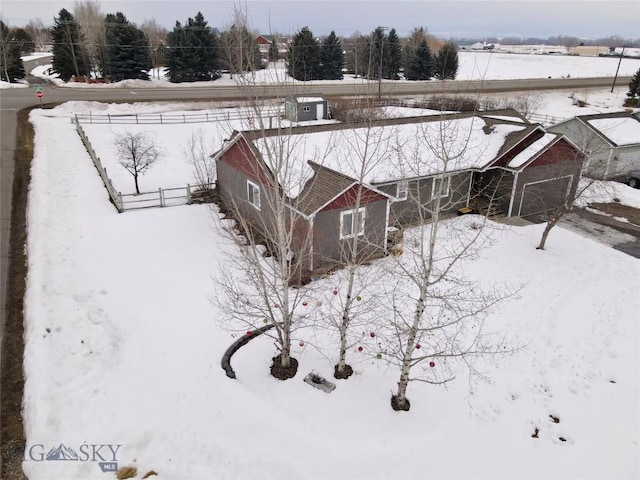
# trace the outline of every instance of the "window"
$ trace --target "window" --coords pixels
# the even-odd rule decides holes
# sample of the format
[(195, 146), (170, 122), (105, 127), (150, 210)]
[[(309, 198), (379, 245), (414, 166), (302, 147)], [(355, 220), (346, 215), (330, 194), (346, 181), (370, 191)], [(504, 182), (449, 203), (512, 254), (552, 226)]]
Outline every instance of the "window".
[(256, 209), (260, 210), (260, 187), (252, 182), (247, 180), (247, 199)]
[(397, 183), (396, 198), (396, 200), (406, 200), (408, 195), (408, 181), (401, 181)]
[(351, 238), (354, 236), (359, 236), (364, 234), (365, 218), (365, 208), (363, 207), (356, 210), (343, 211), (340, 215), (340, 239)]
[(304, 106), (303, 108), (303, 112), (310, 112), (310, 106)]
[(439, 197), (443, 198), (449, 196), (451, 177), (445, 176), (447, 177), (433, 177), (432, 182), (432, 196), (431, 194), (432, 199)]

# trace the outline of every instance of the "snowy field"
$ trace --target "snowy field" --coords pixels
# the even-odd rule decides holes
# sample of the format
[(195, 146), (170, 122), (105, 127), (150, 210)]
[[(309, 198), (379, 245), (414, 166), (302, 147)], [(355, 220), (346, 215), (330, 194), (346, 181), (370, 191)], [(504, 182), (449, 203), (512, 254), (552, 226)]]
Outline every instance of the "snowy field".
[[(544, 55), (534, 55), (476, 52), (464, 52), (459, 52), (459, 63), (458, 80), (480, 80), (507, 79), (587, 77), (614, 76), (618, 63), (617, 58)], [(268, 68), (256, 72), (254, 76), (247, 76), (244, 80), (237, 76), (232, 80), (227, 73), (214, 82), (200, 82), (171, 84), (164, 75), (164, 68), (150, 73), (151, 81), (127, 80), (107, 85), (89, 85), (81, 83), (65, 83), (46, 73), (51, 65), (43, 65), (33, 70), (31, 74), (38, 77), (47, 78), (61, 86), (80, 88), (154, 87), (163, 86), (177, 88), (186, 88), (210, 84), (219, 85), (235, 85), (239, 80), (262, 84), (281, 83), (302, 83), (287, 76), (285, 62), (269, 63)], [(619, 76), (632, 76), (640, 67), (640, 59), (625, 58), (621, 61)], [(363, 80), (347, 74), (343, 80), (335, 81), (314, 81), (313, 85), (320, 85), (328, 83), (362, 83)]]
[[(638, 450), (640, 416), (638, 335), (640, 261), (561, 228), (552, 230), (546, 251), (535, 250), (543, 225), (492, 229), (493, 241), (477, 261), (464, 266), (471, 276), (484, 284), (522, 285), (520, 296), (506, 301), (489, 317), (488, 328), (505, 332), (509, 343), (523, 349), (492, 362), (480, 361), (476, 365), (492, 382), (470, 384), (464, 372), (445, 388), (420, 384), (410, 384), (411, 412), (397, 413), (389, 406), (399, 373), (374, 357), (375, 342), (362, 340), (363, 352), (351, 347), (347, 357), (357, 373), (328, 395), (301, 382), (312, 368), (329, 377), (336, 359), (335, 345), (324, 329), (297, 332), (293, 354), (301, 364), (296, 378), (282, 383), (268, 374), (274, 348), (271, 339), (262, 336), (241, 349), (232, 360), (239, 380), (228, 380), (218, 362), (234, 336), (219, 323), (225, 317), (212, 300), (217, 295), (215, 277), (232, 271), (233, 246), (221, 233), (216, 213), (203, 206), (187, 206), (117, 214), (67, 115), (79, 104), (31, 113), (36, 135), (29, 204), (28, 276), (25, 325), (25, 384), (24, 412), (28, 446), (45, 453), (61, 444), (82, 453), (91, 445), (121, 445), (115, 456), (119, 466), (136, 466), (139, 478), (152, 469), (163, 479), (262, 478), (637, 478), (640, 473)], [(23, 466), (30, 479), (110, 479), (95, 461), (41, 461), (29, 455)], [(338, 275), (316, 282), (317, 291), (326, 294), (338, 285)], [(635, 203), (640, 191), (621, 186)], [(101, 457), (111, 461), (110, 451), (104, 448)]]

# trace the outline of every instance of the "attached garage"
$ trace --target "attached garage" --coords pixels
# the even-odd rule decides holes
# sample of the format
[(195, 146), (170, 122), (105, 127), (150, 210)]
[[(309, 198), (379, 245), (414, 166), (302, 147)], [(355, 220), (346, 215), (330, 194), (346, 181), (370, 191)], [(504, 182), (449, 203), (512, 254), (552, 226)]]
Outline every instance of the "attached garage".
[(566, 175), (566, 176), (537, 181), (523, 184), (520, 193), (520, 198), (516, 200), (519, 206), (517, 212), (517, 217), (546, 216), (552, 210), (565, 201), (573, 184), (574, 175)]

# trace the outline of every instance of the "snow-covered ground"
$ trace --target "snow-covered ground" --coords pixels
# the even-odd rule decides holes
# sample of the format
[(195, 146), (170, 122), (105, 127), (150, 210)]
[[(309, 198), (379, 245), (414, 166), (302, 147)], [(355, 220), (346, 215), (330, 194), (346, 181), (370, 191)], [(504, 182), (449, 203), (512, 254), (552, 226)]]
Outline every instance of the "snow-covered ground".
[[(485, 284), (523, 285), (519, 297), (506, 301), (489, 319), (488, 328), (505, 332), (510, 343), (524, 348), (493, 363), (482, 361), (476, 365), (492, 382), (473, 384), (473, 395), (464, 372), (446, 388), (412, 383), (408, 393), (412, 405), (410, 413), (392, 412), (389, 401), (399, 373), (374, 356), (376, 344), (366, 335), (361, 354), (354, 346), (347, 355), (357, 374), (328, 395), (307, 386), (301, 379), (313, 369), (330, 378), (337, 352), (331, 335), (322, 329), (298, 331), (293, 351), (301, 366), (296, 378), (282, 383), (268, 374), (274, 347), (270, 338), (260, 337), (241, 349), (232, 360), (239, 380), (229, 380), (218, 363), (233, 338), (215, 301), (217, 276), (239, 271), (230, 262), (236, 247), (221, 234), (217, 214), (204, 206), (158, 208), (117, 214), (68, 116), (75, 114), (185, 113), (212, 112), (219, 107), (206, 104), (102, 104), (95, 102), (68, 102), (54, 109), (32, 111), (36, 140), (29, 197), (28, 283), (25, 304), (25, 388), (24, 411), (28, 447), (24, 467), (30, 479), (105, 479), (98, 462), (115, 459), (119, 466), (137, 466), (139, 478), (152, 469), (161, 479), (269, 478), (637, 478), (640, 473), (638, 450), (640, 420), (638, 330), (640, 261), (563, 228), (553, 229), (545, 252), (535, 250), (543, 226), (493, 228), (493, 242), (477, 261), (464, 266), (468, 274)], [(167, 155), (140, 180), (143, 191), (192, 183), (192, 170), (182, 150), (193, 131), (202, 130), (212, 147), (242, 123), (179, 125), (83, 125), (119, 190), (133, 192), (133, 180), (117, 163), (112, 146), (114, 134), (124, 129), (149, 131)], [(538, 92), (538, 114), (556, 117), (620, 110), (627, 88), (624, 84), (610, 94), (608, 89)], [(570, 63), (535, 69), (535, 76), (580, 76), (581, 61), (593, 61), (586, 76), (605, 75), (611, 59), (558, 58)], [(476, 54), (476, 59), (461, 54), (461, 72), (489, 72), (506, 56), (502, 69), (517, 79), (515, 55)], [(640, 207), (640, 191), (616, 183), (606, 190), (626, 204)], [(328, 309), (341, 274), (314, 282)], [(69, 447), (79, 454), (80, 461), (47, 461), (47, 452), (70, 456)], [(575, 97), (590, 104), (581, 108), (574, 104)], [(514, 93), (487, 96), (499, 100)], [(547, 60), (554, 56), (521, 56)], [(620, 74), (634, 74), (636, 66)]]
[[(457, 80), (478, 80), (509, 79), (585, 77), (614, 76), (619, 62), (616, 58), (511, 54), (478, 52), (464, 52), (459, 52), (459, 68)], [(176, 88), (186, 88), (211, 84), (220, 85), (235, 85), (239, 77), (232, 78), (227, 73), (214, 82), (201, 82), (170, 84), (163, 68), (150, 73), (151, 81), (127, 80), (107, 85), (90, 85), (82, 83), (65, 83), (57, 79), (55, 75), (48, 74), (49, 65), (42, 65), (33, 70), (31, 74), (38, 77), (47, 78), (62, 86), (81, 88), (103, 88), (161, 86)], [(256, 72), (254, 76), (247, 76), (246, 81), (258, 83), (302, 83), (287, 76), (285, 62), (270, 63), (267, 68)], [(619, 76), (629, 76), (634, 74), (640, 66), (640, 59), (625, 58), (621, 61)], [(347, 74), (343, 80), (314, 81), (314, 86), (329, 83), (360, 83), (364, 80)]]
[[(25, 419), (28, 453), (24, 467), (30, 479), (106, 479), (93, 452), (95, 448), (106, 462), (114, 457), (119, 466), (137, 466), (139, 478), (152, 469), (162, 479), (264, 478), (637, 478), (640, 473), (638, 453), (640, 359), (637, 347), (640, 261), (559, 227), (551, 233), (546, 252), (534, 249), (544, 226), (498, 228), (479, 260), (464, 266), (469, 275), (485, 284), (523, 285), (519, 297), (506, 301), (488, 318), (488, 328), (504, 330), (510, 344), (523, 347), (516, 353), (476, 365), (492, 382), (473, 384), (473, 395), (464, 373), (446, 388), (412, 383), (408, 393), (412, 405), (410, 413), (392, 412), (389, 401), (399, 373), (374, 357), (375, 341), (362, 341), (363, 353), (352, 347), (347, 354), (356, 374), (328, 395), (301, 382), (305, 374), (313, 369), (330, 378), (337, 351), (326, 331), (301, 330), (296, 338), (293, 355), (301, 362), (297, 377), (282, 383), (268, 374), (274, 347), (270, 339), (262, 336), (241, 349), (232, 360), (239, 380), (227, 379), (218, 362), (234, 336), (220, 324), (225, 316), (211, 300), (218, 294), (214, 280), (224, 267), (229, 274), (233, 248), (206, 206), (187, 206), (117, 214), (69, 119), (69, 104), (52, 110), (32, 111), (36, 135), (29, 200), (28, 275), (25, 320)], [(48, 461), (38, 456), (54, 449), (69, 455), (69, 447), (79, 453), (80, 461)], [(337, 276), (316, 282), (317, 290), (328, 294), (337, 284)], [(639, 203), (638, 189), (625, 191)]]

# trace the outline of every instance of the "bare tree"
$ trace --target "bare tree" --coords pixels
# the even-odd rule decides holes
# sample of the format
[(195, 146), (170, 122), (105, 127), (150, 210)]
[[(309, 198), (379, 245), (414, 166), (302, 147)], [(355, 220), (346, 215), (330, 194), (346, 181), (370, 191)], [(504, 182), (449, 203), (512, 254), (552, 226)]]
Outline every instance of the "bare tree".
[(51, 44), (51, 39), (49, 29), (45, 27), (41, 19), (37, 18), (39, 19), (29, 21), (25, 28), (33, 40), (36, 50), (41, 52), (45, 50), (46, 45)]
[[(487, 216), (468, 216), (449, 219), (449, 213), (454, 205), (452, 193), (462, 176), (470, 174), (461, 168), (467, 155), (481, 155), (481, 146), (472, 139), (470, 124), (443, 121), (423, 123), (416, 133), (417, 145), (401, 157), (398, 168), (412, 178), (424, 167), (425, 161), (431, 162), (438, 174), (431, 178), (430, 186), (417, 184), (408, 187), (408, 200), (414, 204), (420, 216), (417, 223), (426, 225), (405, 231), (401, 255), (391, 257), (386, 282), (390, 289), (382, 296), (392, 330), (379, 338), (380, 354), (400, 370), (396, 393), (392, 396), (392, 407), (396, 410), (408, 410), (410, 406), (406, 393), (409, 383), (415, 380), (438, 385), (453, 380), (455, 369), (446, 367), (454, 360), (459, 360), (469, 368), (470, 373), (476, 373), (472, 361), (473, 357), (491, 355), (505, 350), (502, 343), (493, 341), (484, 328), (484, 322), (491, 308), (513, 292), (507, 290), (489, 289), (469, 279), (465, 273), (464, 264), (477, 256), (488, 240)], [(483, 197), (491, 204), (500, 190), (493, 186)], [(443, 363), (438, 370), (434, 370), (437, 361)]]
[(208, 196), (210, 195), (215, 186), (216, 174), (215, 162), (211, 159), (211, 154), (215, 149), (211, 143), (205, 140), (205, 135), (201, 128), (192, 133), (184, 149), (185, 160), (193, 167), (193, 177), (198, 194)]
[[(231, 239), (239, 245), (236, 255), (228, 260), (235, 265), (240, 264), (242, 273), (237, 277), (229, 273), (237, 269), (224, 269), (226, 274), (216, 280), (218, 293), (214, 300), (237, 328), (252, 328), (262, 323), (273, 324), (273, 336), (277, 351), (271, 369), (272, 375), (282, 379), (292, 378), (297, 370), (297, 360), (292, 357), (292, 338), (297, 328), (306, 322), (309, 310), (303, 303), (308, 302), (309, 294), (308, 275), (309, 257), (310, 229), (297, 199), (308, 181), (299, 159), (290, 155), (300, 138), (291, 134), (291, 127), (282, 124), (279, 117), (266, 119), (264, 109), (274, 110), (277, 104), (269, 100), (264, 100), (260, 85), (256, 83), (252, 64), (246, 60), (252, 55), (229, 51), (227, 62), (232, 70), (249, 72), (244, 78), (236, 77), (236, 85), (244, 100), (244, 110), (247, 116), (244, 136), (250, 136), (253, 143), (258, 146), (258, 156), (236, 132), (236, 160), (244, 163), (243, 171), (250, 180), (240, 187), (245, 190), (240, 198), (234, 195), (233, 187), (237, 174), (227, 169), (225, 163), (218, 161), (219, 192), (222, 208), (234, 221), (232, 227), (227, 221), (221, 224)], [(232, 22), (238, 32), (250, 31), (245, 11), (235, 7)], [(279, 85), (286, 90), (286, 79)]]
[(158, 69), (163, 59), (163, 54), (167, 41), (167, 29), (158, 24), (155, 19), (147, 19), (142, 24), (140, 28), (145, 34), (148, 39), (153, 68), (152, 78), (159, 78), (160, 76)]
[(145, 132), (140, 132), (136, 133), (127, 131), (121, 134), (116, 135), (113, 143), (118, 157), (118, 163), (133, 176), (135, 185), (136, 193), (140, 194), (138, 179), (140, 175), (144, 175), (148, 170), (152, 166), (158, 161), (161, 156), (161, 152), (155, 145), (155, 141), (149, 133)]
[(102, 72), (104, 65), (105, 34), (104, 15), (102, 12), (99, 0), (81, 0), (74, 3), (74, 15), (78, 23), (80, 33), (80, 37), (84, 43), (91, 71), (97, 75)]

